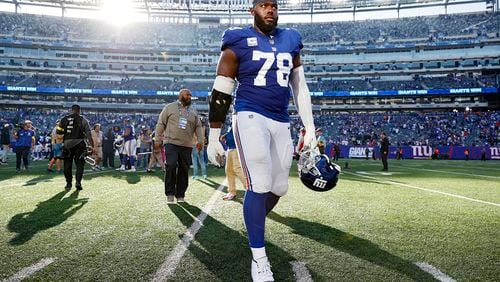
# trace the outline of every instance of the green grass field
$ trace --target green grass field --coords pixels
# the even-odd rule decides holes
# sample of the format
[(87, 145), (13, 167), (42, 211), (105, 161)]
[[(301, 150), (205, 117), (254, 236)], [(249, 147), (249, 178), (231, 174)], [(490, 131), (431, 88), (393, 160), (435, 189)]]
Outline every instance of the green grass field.
[[(380, 161), (348, 160), (349, 168), (344, 170), (338, 185), (333, 191), (322, 193), (309, 191), (299, 181), (293, 165), (289, 183), (289, 194), (282, 198), (267, 220), (266, 241), (276, 281), (296, 281), (291, 262), (303, 262), (314, 281), (433, 281), (434, 277), (415, 265), (424, 261), (457, 281), (500, 281), (500, 162), (407, 160), (389, 162), (390, 173), (381, 172)], [(151, 280), (202, 211), (209, 211), (201, 227), (179, 262), (168, 267), (172, 270), (171, 281), (250, 281), (250, 254), (242, 218), (242, 199), (244, 192), (240, 190), (236, 201), (225, 202), (221, 199), (226, 189), (217, 190), (224, 180), (224, 170), (209, 167), (207, 180), (191, 180), (185, 204), (168, 206), (163, 192), (162, 173), (86, 172), (81, 193), (64, 191), (64, 177), (60, 174), (49, 174), (45, 172), (47, 162), (35, 162), (31, 170), (16, 174), (12, 162), (0, 169), (0, 280), (6, 279), (46, 258), (54, 258), (54, 262), (32, 274), (26, 280), (49, 281), (144, 281)], [(211, 210), (204, 210), (213, 196), (216, 200)], [(346, 159), (339, 162), (344, 168)]]

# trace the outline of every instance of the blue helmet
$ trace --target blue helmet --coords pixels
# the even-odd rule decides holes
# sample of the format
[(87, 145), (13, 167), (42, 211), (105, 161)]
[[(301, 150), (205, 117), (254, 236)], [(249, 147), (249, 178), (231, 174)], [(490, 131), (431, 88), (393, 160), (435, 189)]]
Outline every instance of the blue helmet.
[(323, 154), (320, 154), (317, 148), (311, 149), (308, 148), (300, 153), (300, 158), (298, 162), (299, 177), (304, 185), (311, 190), (322, 192), (331, 190), (336, 186), (341, 169), (338, 165), (330, 161), (327, 155)]

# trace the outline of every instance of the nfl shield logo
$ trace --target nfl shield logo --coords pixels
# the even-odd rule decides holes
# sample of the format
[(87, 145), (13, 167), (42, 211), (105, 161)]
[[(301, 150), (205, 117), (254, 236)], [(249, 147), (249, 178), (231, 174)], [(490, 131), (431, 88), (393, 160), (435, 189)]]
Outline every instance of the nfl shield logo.
[(247, 44), (249, 47), (253, 47), (258, 45), (257, 38), (255, 37), (249, 37), (251, 38), (247, 38)]

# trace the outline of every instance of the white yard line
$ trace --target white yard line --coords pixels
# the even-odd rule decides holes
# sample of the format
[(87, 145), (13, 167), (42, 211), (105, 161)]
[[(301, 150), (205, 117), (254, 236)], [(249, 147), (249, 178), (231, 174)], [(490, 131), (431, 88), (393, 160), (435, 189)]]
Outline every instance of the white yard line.
[(289, 263), (293, 266), (292, 267), (296, 281), (299, 282), (312, 282), (313, 280), (304, 262), (296, 261), (292, 261)]
[(436, 279), (439, 281), (444, 282), (456, 282), (456, 280), (441, 271), (437, 268), (427, 263), (423, 262), (418, 262), (414, 264), (424, 271), (430, 274)]
[(56, 260), (56, 258), (52, 258), (48, 257), (50, 258), (44, 258), (38, 262), (28, 267), (24, 268), (12, 276), (4, 280), (4, 282), (14, 282), (21, 281), (31, 276), (38, 271), (44, 268), (52, 263)]
[(419, 187), (414, 185), (407, 184), (395, 182), (390, 180), (385, 180), (378, 178), (364, 175), (356, 173), (343, 171), (342, 173), (350, 174), (379, 181), (383, 183), (406, 187), (434, 193), (440, 194), (452, 197), (466, 200), (494, 206), (500, 207), (500, 204), (480, 200), (463, 196), (455, 194), (440, 191), (426, 188)]
[(172, 277), (181, 260), (195, 236), (202, 226), (204, 221), (215, 205), (216, 201), (222, 196), (220, 192), (227, 184), (227, 180), (224, 181), (213, 194), (201, 212), (197, 217), (194, 222), (179, 241), (176, 246), (165, 260), (164, 262), (156, 272), (152, 281), (166, 281)]

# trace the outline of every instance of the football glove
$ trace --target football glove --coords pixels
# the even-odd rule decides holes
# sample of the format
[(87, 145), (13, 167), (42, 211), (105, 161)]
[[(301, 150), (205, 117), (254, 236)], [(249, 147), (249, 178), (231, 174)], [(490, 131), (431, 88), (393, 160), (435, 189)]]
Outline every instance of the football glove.
[(220, 156), (224, 156), (225, 152), (219, 139), (221, 130), (220, 128), (210, 128), (209, 133), (209, 137), (207, 149), (207, 154), (209, 162), (219, 167), (221, 167), (223, 164), (219, 162), (219, 160)]
[(315, 148), (317, 145), (317, 141), (314, 127), (310, 128), (306, 128), (306, 132), (304, 136), (304, 141), (303, 150), (310, 148), (308, 149)]

